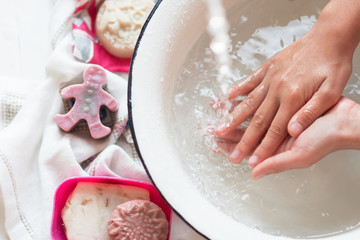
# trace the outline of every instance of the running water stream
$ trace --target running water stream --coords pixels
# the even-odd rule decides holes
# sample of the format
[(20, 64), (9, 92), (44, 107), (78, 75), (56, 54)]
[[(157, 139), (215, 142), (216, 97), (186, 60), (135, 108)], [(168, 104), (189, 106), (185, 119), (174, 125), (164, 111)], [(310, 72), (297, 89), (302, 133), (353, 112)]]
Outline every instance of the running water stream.
[(221, 152), (217, 141), (213, 131), (218, 121), (224, 121), (226, 126), (230, 125), (232, 120), (232, 116), (230, 112), (232, 105), (228, 98), (230, 86), (234, 85), (232, 70), (232, 60), (229, 51), (231, 44), (231, 40), (229, 34), (229, 25), (226, 17), (226, 13), (221, 0), (206, 0), (208, 9), (207, 10), (208, 21), (207, 32), (211, 39), (209, 46), (215, 60), (216, 78), (216, 84), (219, 90), (212, 97), (212, 106), (215, 112), (215, 119), (213, 120), (203, 122), (199, 125), (200, 131), (203, 131), (204, 140), (209, 149), (215, 152)]
[(231, 107), (231, 103), (228, 99), (228, 92), (230, 87), (233, 83), (232, 78), (232, 61), (228, 52), (230, 48), (231, 44), (231, 40), (228, 32), (229, 30), (229, 26), (223, 6), (221, 0), (207, 0), (208, 12), (208, 24), (207, 29), (208, 33), (211, 37), (210, 48), (214, 55), (216, 63), (216, 67), (218, 72), (217, 83), (221, 91), (220, 92), (218, 98), (220, 99), (215, 98), (214, 101), (222, 103), (222, 106), (216, 108), (217, 116), (219, 119), (223, 118), (228, 126), (232, 122), (231, 116), (229, 112)]

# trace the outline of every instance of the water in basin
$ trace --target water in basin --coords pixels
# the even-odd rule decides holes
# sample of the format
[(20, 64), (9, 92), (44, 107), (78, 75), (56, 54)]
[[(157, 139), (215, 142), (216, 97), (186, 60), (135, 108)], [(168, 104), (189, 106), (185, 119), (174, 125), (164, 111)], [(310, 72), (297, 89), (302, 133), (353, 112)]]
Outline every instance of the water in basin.
[[(219, 120), (210, 105), (211, 101), (219, 94), (220, 90), (216, 80), (218, 74), (209, 45), (209, 37), (205, 32), (191, 50), (178, 73), (172, 105), (172, 128), (175, 144), (183, 160), (183, 165), (192, 181), (211, 203), (231, 217), (244, 224), (270, 234), (298, 238), (313, 238), (336, 234), (356, 228), (360, 222), (360, 209), (358, 205), (360, 201), (360, 154), (356, 151), (342, 151), (331, 154), (315, 165), (307, 169), (289, 171), (279, 174), (269, 176), (257, 181), (251, 179), (251, 170), (246, 161), (240, 164), (231, 164), (226, 157), (210, 152), (211, 139), (206, 131), (206, 126), (216, 124)], [(227, 14), (230, 25), (230, 34), (232, 43), (230, 51), (233, 70), (232, 81), (236, 82), (259, 67), (273, 55), (305, 34), (313, 26), (321, 10), (328, 1), (322, 0), (280, 0), (276, 1), (252, 0), (231, 9)], [(344, 95), (360, 103), (360, 56), (358, 48), (354, 60), (354, 71), (344, 91)]]

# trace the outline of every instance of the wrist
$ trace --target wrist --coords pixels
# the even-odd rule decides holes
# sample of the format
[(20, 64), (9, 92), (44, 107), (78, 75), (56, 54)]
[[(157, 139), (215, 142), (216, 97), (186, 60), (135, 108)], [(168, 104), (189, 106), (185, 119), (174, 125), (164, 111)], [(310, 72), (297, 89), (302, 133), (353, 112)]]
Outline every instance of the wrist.
[(341, 147), (341, 149), (349, 149), (360, 150), (360, 125), (358, 124), (360, 119), (360, 105), (354, 102), (353, 101), (353, 106), (350, 108), (348, 112), (344, 112), (346, 118), (346, 122), (337, 127), (339, 132), (340, 136), (338, 143)]

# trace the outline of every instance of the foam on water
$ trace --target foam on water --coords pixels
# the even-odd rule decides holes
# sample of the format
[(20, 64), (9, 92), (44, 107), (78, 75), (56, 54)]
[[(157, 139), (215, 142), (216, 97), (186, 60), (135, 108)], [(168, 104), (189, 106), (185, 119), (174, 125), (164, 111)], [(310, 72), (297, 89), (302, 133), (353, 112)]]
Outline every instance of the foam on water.
[[(355, 157), (358, 152), (344, 151), (335, 153), (308, 169), (287, 171), (283, 173), (266, 177), (258, 181), (252, 180), (250, 174), (251, 170), (246, 161), (240, 164), (231, 164), (226, 157), (208, 150), (214, 148), (211, 129), (203, 126), (213, 126), (220, 120), (211, 106), (211, 102), (223, 91), (219, 88), (217, 64), (209, 47), (211, 41), (205, 32), (188, 55), (178, 74), (173, 101), (173, 110), (172, 115), (174, 138), (175, 143), (183, 160), (183, 164), (197, 188), (217, 207), (236, 220), (249, 226), (271, 234), (299, 238), (320, 237), (339, 233), (350, 230), (358, 226), (360, 222), (360, 191), (353, 191), (360, 185), (360, 161)], [(232, 9), (228, 14), (232, 45), (228, 48), (232, 62), (232, 73), (229, 81), (237, 82), (256, 69), (273, 55), (305, 34), (314, 24), (321, 10), (328, 1), (296, 0), (281, 0), (277, 1), (253, 0)], [(344, 91), (345, 95), (360, 103), (360, 73), (355, 71)], [(356, 51), (354, 63), (354, 70), (360, 71), (359, 49)]]

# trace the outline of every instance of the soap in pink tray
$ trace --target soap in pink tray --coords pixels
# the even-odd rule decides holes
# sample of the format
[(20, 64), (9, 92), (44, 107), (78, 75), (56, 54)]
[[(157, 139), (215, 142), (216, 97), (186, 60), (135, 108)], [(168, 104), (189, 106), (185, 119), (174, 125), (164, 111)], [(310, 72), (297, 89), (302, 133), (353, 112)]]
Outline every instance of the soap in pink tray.
[(111, 177), (90, 176), (86, 177), (73, 177), (65, 180), (60, 184), (55, 193), (52, 219), (51, 228), (51, 240), (66, 240), (66, 237), (63, 220), (62, 221), (61, 213), (69, 197), (72, 193), (76, 187), (78, 183), (100, 183), (117, 184), (125, 186), (130, 186), (139, 187), (148, 190), (150, 194), (150, 201), (154, 203), (161, 208), (165, 215), (168, 223), (168, 235), (166, 240), (170, 239), (172, 212), (170, 207), (162, 197), (155, 187), (155, 186), (150, 183), (127, 179), (117, 178)]
[(140, 199), (134, 199), (121, 204), (117, 206), (108, 222), (108, 232), (111, 240), (124, 240), (143, 239), (162, 240), (166, 240), (168, 235), (168, 222), (165, 214), (160, 207), (151, 201)]
[(107, 82), (105, 70), (101, 66), (92, 65), (85, 70), (83, 74), (84, 83), (69, 86), (62, 89), (61, 96), (66, 100), (73, 98), (75, 99), (75, 103), (69, 112), (64, 115), (56, 114), (55, 120), (59, 127), (68, 133), (80, 120), (84, 120), (87, 122), (92, 138), (97, 139), (103, 138), (110, 134), (111, 130), (110, 128), (103, 125), (100, 120), (100, 110), (101, 106), (106, 106), (111, 111), (116, 111), (118, 107), (117, 101), (108, 93), (101, 88)]

